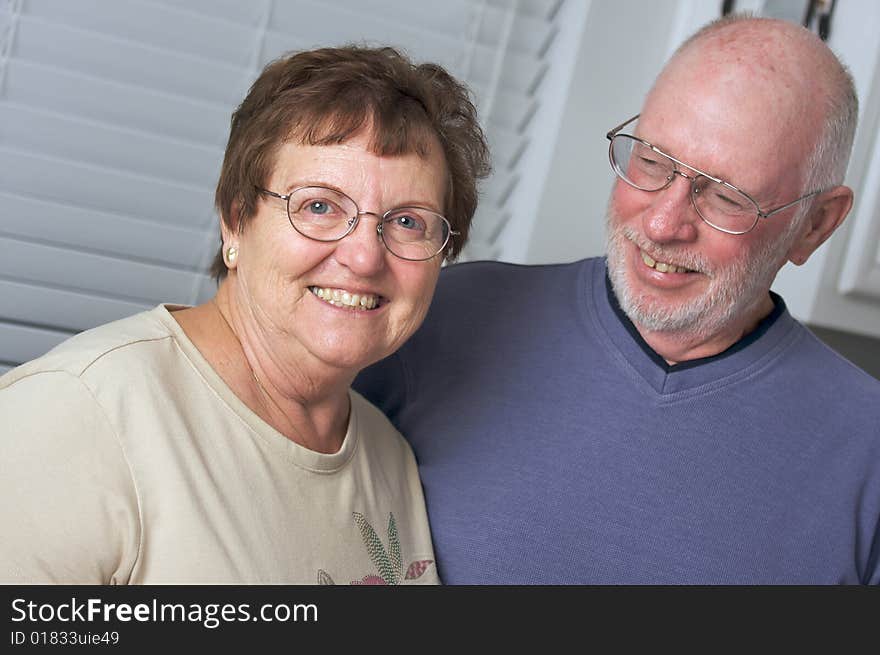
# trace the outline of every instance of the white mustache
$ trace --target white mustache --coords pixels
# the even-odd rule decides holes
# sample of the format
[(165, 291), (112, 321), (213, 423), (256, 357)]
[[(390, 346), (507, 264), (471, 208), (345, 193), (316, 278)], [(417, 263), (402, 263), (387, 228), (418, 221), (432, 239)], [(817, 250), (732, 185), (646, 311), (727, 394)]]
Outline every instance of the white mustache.
[(677, 250), (673, 251), (642, 238), (635, 230), (628, 226), (623, 226), (622, 231), (623, 236), (656, 260), (674, 264), (714, 278), (714, 270), (711, 264), (700, 254)]

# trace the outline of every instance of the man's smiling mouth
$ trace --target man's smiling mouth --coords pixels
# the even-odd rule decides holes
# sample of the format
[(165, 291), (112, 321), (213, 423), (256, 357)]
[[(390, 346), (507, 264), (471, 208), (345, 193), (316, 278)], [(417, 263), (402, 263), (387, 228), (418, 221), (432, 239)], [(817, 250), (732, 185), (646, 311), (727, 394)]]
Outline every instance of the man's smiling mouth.
[(693, 271), (684, 267), (656, 260), (649, 256), (647, 253), (640, 249), (640, 254), (643, 261), (647, 266), (663, 273), (690, 273), (695, 271)]

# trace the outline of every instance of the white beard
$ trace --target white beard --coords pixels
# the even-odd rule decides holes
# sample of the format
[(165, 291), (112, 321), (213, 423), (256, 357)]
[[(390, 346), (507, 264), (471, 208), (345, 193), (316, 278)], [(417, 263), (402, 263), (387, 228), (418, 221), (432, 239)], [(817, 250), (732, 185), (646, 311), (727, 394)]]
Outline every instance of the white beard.
[[(753, 252), (744, 251), (738, 260), (721, 269), (716, 268), (703, 254), (670, 249), (652, 243), (630, 227), (622, 225), (609, 201), (607, 212), (607, 235), (606, 248), (609, 277), (615, 294), (623, 311), (636, 326), (650, 332), (685, 332), (688, 339), (706, 339), (721, 332), (741, 315), (760, 303), (767, 293), (794, 239), (800, 216), (795, 216), (787, 229), (774, 240), (763, 244)], [(710, 280), (706, 292), (687, 301), (671, 304), (646, 292), (640, 292), (632, 288), (627, 276), (626, 255), (632, 244), (644, 248), (659, 261), (669, 261), (705, 275)]]

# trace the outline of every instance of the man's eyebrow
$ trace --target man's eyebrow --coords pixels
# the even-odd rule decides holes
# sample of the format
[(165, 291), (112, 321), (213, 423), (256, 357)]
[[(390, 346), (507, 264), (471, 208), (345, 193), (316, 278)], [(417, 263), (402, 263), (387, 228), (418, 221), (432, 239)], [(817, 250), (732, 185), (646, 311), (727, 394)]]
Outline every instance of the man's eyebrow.
[[(669, 149), (643, 136), (634, 134), (634, 136), (645, 141), (665, 155), (675, 159), (689, 166), (693, 165), (685, 159), (680, 157)], [(740, 187), (730, 181), (730, 177), (725, 175), (720, 174), (713, 170), (709, 170), (695, 166), (699, 170), (704, 173), (729, 184), (736, 187), (738, 189), (742, 190)]]

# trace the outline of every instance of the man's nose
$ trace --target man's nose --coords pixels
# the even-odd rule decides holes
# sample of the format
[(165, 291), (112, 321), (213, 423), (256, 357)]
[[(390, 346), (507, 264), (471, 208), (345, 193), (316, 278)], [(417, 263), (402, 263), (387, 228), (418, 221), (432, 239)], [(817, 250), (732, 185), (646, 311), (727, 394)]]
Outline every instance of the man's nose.
[[(666, 188), (654, 193), (653, 201), (642, 216), (645, 235), (656, 243), (669, 243), (677, 241), (692, 241), (696, 238), (698, 225), (700, 220), (691, 198), (691, 189), (693, 182), (693, 177), (679, 170), (674, 170), (672, 180)], [(680, 182), (676, 177), (682, 178)]]

